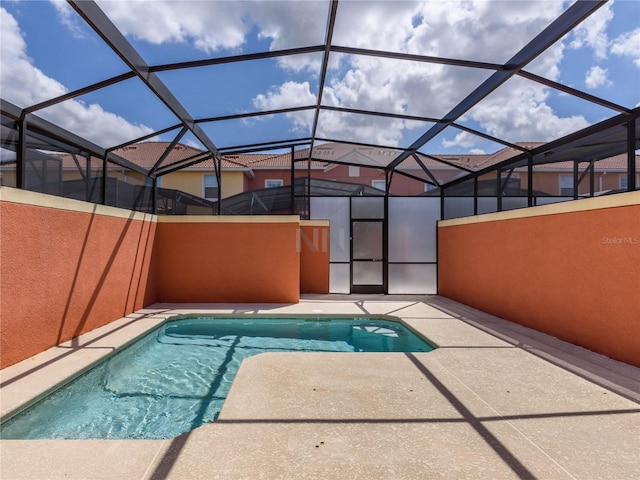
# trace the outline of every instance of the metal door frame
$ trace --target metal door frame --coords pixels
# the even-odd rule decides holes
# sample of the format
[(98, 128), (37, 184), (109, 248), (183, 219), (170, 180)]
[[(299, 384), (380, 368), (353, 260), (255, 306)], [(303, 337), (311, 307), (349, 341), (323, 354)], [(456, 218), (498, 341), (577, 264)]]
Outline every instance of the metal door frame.
[[(382, 218), (353, 218), (353, 197), (350, 198), (350, 233), (349, 237), (350, 241), (350, 292), (357, 294), (387, 294), (388, 290), (388, 196), (384, 195), (384, 208)], [(354, 261), (353, 242), (354, 222), (377, 222), (382, 224), (382, 258), (379, 260), (382, 264), (382, 283), (379, 285), (375, 284), (371, 285), (362, 285), (358, 284), (354, 285), (353, 272)], [(371, 197), (374, 198), (381, 198), (379, 197)]]

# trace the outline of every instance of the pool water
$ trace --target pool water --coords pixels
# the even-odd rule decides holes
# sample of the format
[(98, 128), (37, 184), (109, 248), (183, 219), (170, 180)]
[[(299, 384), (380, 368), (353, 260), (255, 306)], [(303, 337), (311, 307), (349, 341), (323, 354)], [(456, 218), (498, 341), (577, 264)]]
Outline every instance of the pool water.
[(172, 438), (216, 419), (221, 409), (242, 359), (264, 352), (425, 352), (434, 348), (400, 323), (376, 318), (284, 319), (226, 319), (199, 317), (170, 321), (63, 387), (2, 424), (0, 436), (5, 439), (159, 439)]

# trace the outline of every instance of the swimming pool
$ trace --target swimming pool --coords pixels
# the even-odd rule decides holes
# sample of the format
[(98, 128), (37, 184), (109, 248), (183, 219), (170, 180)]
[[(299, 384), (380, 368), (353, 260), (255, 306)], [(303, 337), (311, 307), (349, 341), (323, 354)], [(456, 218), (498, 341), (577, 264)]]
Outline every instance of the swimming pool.
[(169, 321), (53, 393), (2, 423), (1, 436), (6, 439), (152, 439), (171, 438), (213, 421), (217, 418), (242, 360), (259, 353), (276, 351), (327, 352), (427, 352), (434, 347), (401, 323), (385, 318), (370, 317), (336, 318), (332, 317), (296, 318), (245, 317), (221, 318), (206, 316), (180, 318)]

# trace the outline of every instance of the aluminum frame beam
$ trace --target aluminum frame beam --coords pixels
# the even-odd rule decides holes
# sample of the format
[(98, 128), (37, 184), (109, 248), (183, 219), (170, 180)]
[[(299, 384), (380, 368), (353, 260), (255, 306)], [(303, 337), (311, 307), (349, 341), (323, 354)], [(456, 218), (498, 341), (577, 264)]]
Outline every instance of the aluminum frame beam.
[(474, 170), (456, 164), (437, 157), (432, 155), (427, 154), (420, 152), (416, 152), (411, 155), (421, 155), (425, 157), (451, 167), (464, 171), (471, 174), (474, 173)]
[(363, 56), (372, 56), (407, 61), (411, 61), (425, 63), (441, 64), (453, 66), (482, 69), (494, 70), (498, 71), (507, 69), (504, 65), (492, 63), (447, 58), (397, 52), (375, 50), (360, 48), (340, 46), (334, 45), (330, 48), (332, 52)]
[(128, 72), (93, 84), (45, 101), (25, 108), (25, 112), (31, 113), (48, 107), (95, 91), (135, 77), (135, 72)]
[(395, 113), (385, 112), (377, 112), (368, 110), (345, 107), (322, 105), (320, 110), (333, 111), (343, 113), (355, 114), (399, 119), (424, 122), (435, 123), (442, 122), (442, 119), (433, 117), (423, 117), (412, 115)]
[(577, 2), (572, 5), (510, 59), (505, 65), (505, 70), (496, 71), (487, 79), (443, 117), (444, 122), (436, 124), (415, 141), (411, 146), (390, 163), (388, 169), (393, 169), (416, 151), (435, 137), (491, 93), (520, 71), (532, 61), (604, 4), (606, 0), (586, 0)]
[(181, 170), (188, 167), (208, 160), (213, 159), (215, 165), (215, 158), (208, 152), (201, 152), (203, 153), (190, 157), (186, 158), (176, 162), (160, 167), (156, 173), (156, 177), (158, 177)]
[[(501, 162), (476, 171), (469, 175), (451, 181), (442, 186), (449, 187), (468, 180), (474, 175), (481, 176), (497, 170), (503, 170), (522, 162), (530, 162), (533, 167), (541, 164), (556, 163), (552, 160), (535, 162), (536, 157), (543, 157), (555, 148), (559, 148), (565, 146), (582, 139), (586, 139), (594, 135), (616, 127), (622, 127), (627, 129), (630, 121), (629, 116), (625, 114), (620, 114), (558, 139), (544, 144), (538, 147), (505, 160)], [(637, 119), (640, 115), (640, 107), (633, 109), (631, 115), (632, 119)], [(629, 154), (634, 154), (634, 150), (628, 151), (632, 144), (632, 139), (625, 142), (625, 151), (630, 152)], [(627, 138), (633, 138), (633, 135), (627, 135)], [(579, 145), (570, 148), (574, 149), (579, 147)], [(557, 161), (567, 161), (566, 159), (556, 160)]]
[(327, 73), (333, 33), (338, 6), (338, 0), (331, 0), (330, 10), (328, 15), (324, 46), (324, 50), (319, 83), (318, 88), (318, 93), (316, 101), (316, 108), (312, 125), (310, 153), (312, 151), (316, 139), (317, 129), (321, 107), (324, 88)]
[(234, 114), (212, 117), (205, 117), (194, 120), (197, 123), (208, 123), (222, 121), (232, 120), (262, 116), (275, 115), (285, 113), (290, 113), (315, 109), (316, 105), (308, 105), (304, 106), (292, 107), (263, 111), (259, 111)]
[(582, 91), (559, 83), (532, 73), (522, 70), (517, 75), (530, 80), (539, 83), (554, 89), (571, 95), (613, 110), (622, 113), (630, 114), (632, 110), (601, 98)]
[[(435, 186), (440, 187), (440, 184), (435, 177), (418, 156), (415, 152), (412, 156), (425, 173), (427, 174), (432, 181)], [(432, 182), (428, 182), (426, 183), (430, 183)]]
[(352, 141), (344, 140), (340, 140), (327, 137), (316, 137), (315, 140), (324, 142), (337, 143), (341, 144), (358, 146), (371, 148), (384, 149), (402, 152), (404, 149), (401, 147), (367, 143), (361, 142)]
[(179, 128), (183, 125), (179, 123), (151, 133), (134, 139), (118, 145), (110, 147), (107, 151), (114, 151), (121, 148), (155, 137)]
[(36, 136), (51, 145), (59, 144), (59, 148), (66, 153), (72, 153), (73, 148), (77, 149), (77, 153), (81, 153), (85, 152), (103, 160), (107, 161), (142, 174), (147, 176), (147, 170), (115, 154), (104, 148), (54, 124), (34, 114), (23, 113), (23, 110), (6, 100), (2, 100), (1, 105), (1, 113), (15, 119), (18, 123), (23, 117), (26, 124), (26, 129), (31, 136)]
[(311, 137), (303, 137), (305, 138), (283, 140), (281, 141), (276, 141), (266, 142), (236, 146), (222, 147), (218, 150), (224, 155), (227, 155), (268, 150), (283, 148), (288, 148), (293, 145), (302, 145), (311, 143)]
[(180, 62), (165, 64), (161, 64), (149, 67), (149, 72), (157, 72), (210, 66), (248, 61), (275, 58), (287, 56), (324, 52), (325, 46), (323, 45), (314, 46), (277, 50), (223, 57), (212, 58), (192, 61)]
[[(325, 42), (319, 45), (151, 66), (146, 62), (93, 0), (68, 0), (69, 4), (122, 60), (129, 67), (130, 71), (22, 109), (2, 100), (2, 113), (22, 124), (31, 135), (70, 151), (86, 152), (111, 163), (147, 175), (162, 175), (213, 157), (216, 174), (221, 175), (218, 166), (221, 153), (243, 153), (309, 145), (309, 155), (305, 160), (311, 159), (330, 164), (339, 162), (311, 157), (317, 140), (391, 150), (399, 153), (387, 166), (352, 164), (369, 168), (384, 169), (389, 173), (410, 156), (414, 156), (426, 173), (430, 173), (417, 156), (429, 158), (468, 173), (465, 177), (443, 184), (447, 187), (486, 173), (512, 167), (524, 161), (531, 167), (544, 162), (544, 154), (555, 148), (578, 151), (584, 148), (589, 154), (596, 155), (608, 150), (603, 145), (608, 141), (619, 144), (617, 132), (610, 134), (606, 130), (627, 123), (628, 138), (624, 139), (629, 160), (630, 188), (635, 184), (635, 149), (637, 143), (637, 129), (638, 107), (630, 109), (526, 71), (523, 68), (604, 4), (607, 0), (582, 0), (575, 2), (505, 64), (498, 64), (332, 45), (333, 32), (337, 15), (338, 0), (332, 0), (327, 18)], [(431, 118), (322, 105), (322, 98), (327, 76), (330, 53), (337, 53), (492, 70), (493, 74), (442, 118)], [(202, 67), (312, 53), (323, 53), (316, 104), (275, 110), (193, 119), (158, 76), (156, 72)], [(458, 118), (515, 75), (621, 113), (606, 121), (530, 150), (457, 123)], [(178, 124), (120, 145), (105, 149), (75, 135), (34, 115), (33, 112), (137, 76), (145, 85), (179, 120)], [(319, 118), (322, 110), (428, 122), (435, 124), (407, 148), (402, 148), (320, 138), (317, 134)], [(203, 123), (296, 112), (314, 109), (311, 137), (301, 139), (291, 139), (222, 148), (218, 148), (199, 125)], [(419, 149), (448, 127), (456, 128), (523, 152), (500, 163), (475, 172), (442, 159), (419, 152)], [(191, 131), (208, 151), (203, 154), (162, 166), (164, 157), (149, 170), (138, 166), (114, 154), (114, 150), (179, 128), (181, 132), (172, 145), (187, 131)], [(553, 154), (560, 162), (566, 152), (560, 151)], [(593, 135), (593, 145), (579, 141)], [(292, 158), (292, 163), (303, 160)]]
[(149, 176), (155, 176), (155, 173), (178, 143), (187, 131), (187, 127), (183, 127), (180, 131), (174, 138), (174, 139), (167, 147), (163, 153), (160, 157), (155, 163), (149, 171)]
[(200, 127), (196, 124), (191, 116), (178, 100), (155, 73), (150, 71), (150, 67), (125, 37), (93, 0), (67, 0), (70, 5), (125, 63), (156, 97), (161, 100), (186, 128), (190, 130), (193, 134), (212, 155), (219, 156), (217, 147)]

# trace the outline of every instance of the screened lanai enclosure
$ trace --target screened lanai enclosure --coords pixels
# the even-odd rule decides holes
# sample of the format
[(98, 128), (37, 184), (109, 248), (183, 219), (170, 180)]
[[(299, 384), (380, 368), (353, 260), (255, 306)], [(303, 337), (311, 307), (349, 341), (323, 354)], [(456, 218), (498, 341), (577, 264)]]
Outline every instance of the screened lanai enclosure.
[[(636, 190), (640, 188), (640, 169), (636, 153), (640, 139), (640, 60), (637, 49), (640, 20), (639, 2), (610, 1), (381, 2), (331, 1), (186, 2), (182, 1), (121, 2), (117, 1), (23, 2), (2, 3), (2, 122), (1, 185), (156, 214), (258, 215), (285, 214), (331, 221), (331, 288), (333, 292), (433, 293), (436, 287), (436, 221)], [(252, 161), (279, 158), (280, 176), (274, 185), (250, 186), (262, 167)], [(180, 173), (198, 174), (201, 196), (170, 180)], [(143, 159), (131, 153), (137, 146), (159, 141), (163, 147)], [(243, 178), (228, 174), (236, 168)]]

